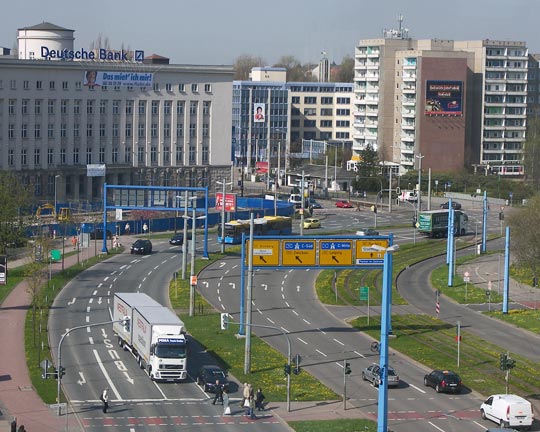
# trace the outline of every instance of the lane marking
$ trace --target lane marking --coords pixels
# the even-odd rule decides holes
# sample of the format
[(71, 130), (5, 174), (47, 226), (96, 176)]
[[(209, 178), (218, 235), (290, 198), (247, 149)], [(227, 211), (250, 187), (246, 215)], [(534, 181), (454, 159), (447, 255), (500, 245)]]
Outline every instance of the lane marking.
[(327, 357), (327, 355), (323, 352), (317, 349), (316, 348), (316, 352), (317, 352), (325, 357)]
[(338, 340), (334, 338), (333, 340), (339, 344), (343, 346), (345, 345), (345, 344)]
[(107, 372), (105, 368), (97, 351), (94, 348), (93, 352), (97, 362), (109, 385), (109, 387), (115, 395), (118, 400), (122, 400), (122, 399), (116, 387)]

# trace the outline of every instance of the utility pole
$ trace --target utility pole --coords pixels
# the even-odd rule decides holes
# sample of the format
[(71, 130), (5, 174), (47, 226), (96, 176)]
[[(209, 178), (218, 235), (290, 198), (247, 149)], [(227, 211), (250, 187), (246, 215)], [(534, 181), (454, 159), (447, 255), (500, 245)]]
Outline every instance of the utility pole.
[(301, 237), (303, 235), (304, 223), (305, 200), (304, 196), (305, 188), (305, 178), (304, 171), (302, 171), (302, 175), (301, 194), (301, 204), (300, 233)]
[(424, 157), (420, 152), (419, 155), (415, 155), (415, 157), (419, 159), (418, 168), (418, 187), (417, 194), (418, 214), (419, 214), (421, 210), (421, 180), (422, 164), (422, 160)]

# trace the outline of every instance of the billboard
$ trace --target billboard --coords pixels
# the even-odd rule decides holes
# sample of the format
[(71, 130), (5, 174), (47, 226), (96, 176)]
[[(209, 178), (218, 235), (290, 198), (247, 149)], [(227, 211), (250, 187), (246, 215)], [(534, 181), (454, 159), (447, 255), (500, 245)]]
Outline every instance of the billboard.
[(265, 121), (265, 104), (263, 103), (254, 103), (254, 108), (253, 115), (254, 113), (253, 122), (256, 123), (264, 123)]
[(92, 70), (85, 71), (83, 82), (84, 86), (121, 86), (144, 87), (149, 87), (153, 86), (153, 73), (131, 72), (124, 72), (118, 71), (112, 72)]
[(225, 205), (225, 211), (227, 212), (231, 212), (236, 211), (236, 201), (237, 195), (232, 193), (226, 193), (225, 195), (225, 199), (224, 201), (223, 199), (223, 194), (218, 192), (217, 194), (216, 192), (216, 205), (215, 209), (220, 211), (222, 210), (223, 200)]
[(433, 116), (442, 115), (459, 116), (463, 115), (463, 109), (462, 105), (463, 101), (463, 81), (440, 81), (426, 80), (426, 92), (425, 115)]

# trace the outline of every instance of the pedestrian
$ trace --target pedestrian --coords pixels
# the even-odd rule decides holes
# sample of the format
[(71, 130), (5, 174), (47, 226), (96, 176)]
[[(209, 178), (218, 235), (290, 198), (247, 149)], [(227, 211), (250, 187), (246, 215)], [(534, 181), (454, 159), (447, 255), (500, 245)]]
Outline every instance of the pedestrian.
[(243, 391), (242, 395), (243, 395), (240, 405), (242, 407), (244, 407), (246, 400), (250, 399), (249, 398), (249, 387), (248, 383), (244, 383), (243, 387)]
[(261, 388), (258, 388), (256, 393), (255, 396), (255, 404), (258, 411), (264, 410), (264, 407), (263, 402), (265, 398)]
[(130, 227), (129, 223), (126, 223), (125, 228), (125, 234), (128, 235), (130, 234)]
[(101, 402), (102, 400), (103, 406), (103, 413), (107, 413), (107, 412), (109, 405), (108, 387), (104, 389), (100, 397)]
[(220, 380), (216, 380), (215, 389), (215, 395), (214, 399), (212, 403), (214, 406), (216, 403), (217, 402), (221, 402), (223, 405), (223, 388), (219, 381)]
[(74, 249), (78, 248), (77, 247), (77, 237), (74, 235), (72, 238), (71, 242), (73, 246)]
[(26, 432), (25, 426), (24, 425), (20, 425), (17, 431), (18, 432)]
[(250, 395), (248, 401), (248, 405), (246, 415), (249, 416), (250, 419), (254, 419), (258, 418), (255, 415), (255, 399), (253, 395)]
[(359, 212), (361, 211), (360, 206), (360, 201), (357, 202), (356, 211)]
[(224, 412), (223, 410), (223, 415), (231, 415), (231, 409), (229, 405), (229, 396), (226, 388), (223, 391), (223, 406)]

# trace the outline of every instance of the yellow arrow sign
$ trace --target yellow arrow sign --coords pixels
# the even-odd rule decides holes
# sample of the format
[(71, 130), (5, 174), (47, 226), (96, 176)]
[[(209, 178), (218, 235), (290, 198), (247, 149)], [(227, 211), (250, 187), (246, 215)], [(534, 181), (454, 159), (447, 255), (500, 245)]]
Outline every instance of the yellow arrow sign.
[(353, 262), (352, 245), (352, 240), (330, 240), (326, 241), (321, 240), (319, 243), (319, 266), (351, 266)]
[[(253, 248), (253, 265), (258, 266), (279, 266), (279, 240), (254, 239)], [(246, 251), (249, 251), (249, 239), (246, 243)], [(246, 253), (246, 265), (249, 264), (248, 259), (248, 253)]]
[(384, 263), (384, 259), (385, 249), (389, 247), (389, 242), (387, 239), (383, 240), (373, 239), (365, 239), (361, 240), (356, 240), (356, 265), (381, 265)]
[(294, 240), (289, 241), (283, 240), (282, 243), (282, 265), (287, 266), (316, 266), (316, 241)]

